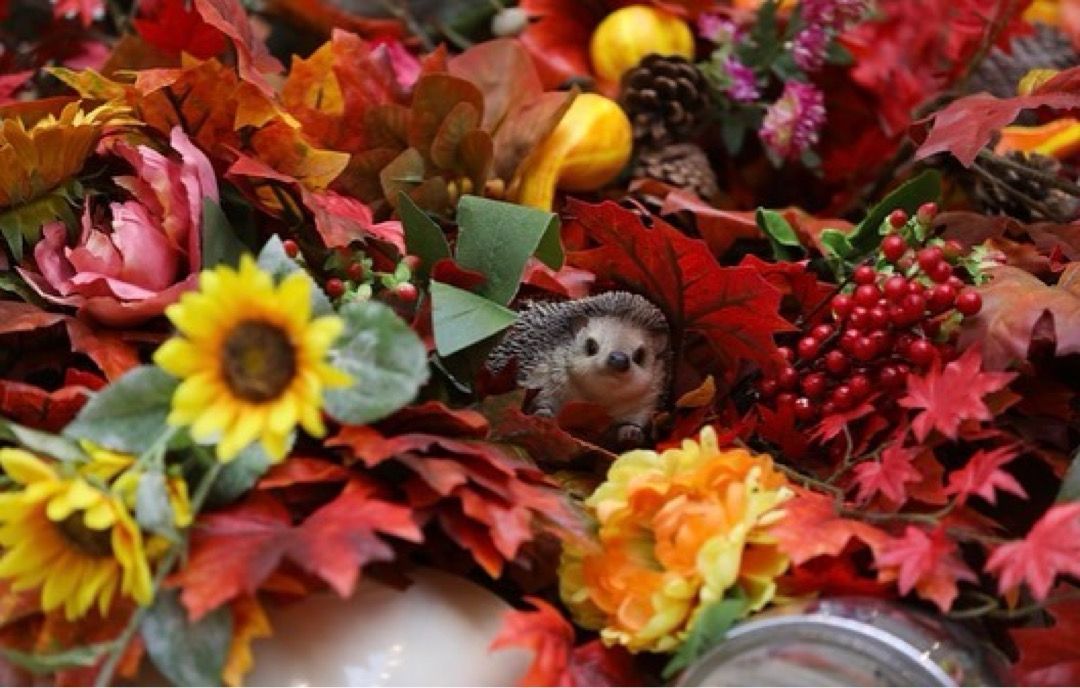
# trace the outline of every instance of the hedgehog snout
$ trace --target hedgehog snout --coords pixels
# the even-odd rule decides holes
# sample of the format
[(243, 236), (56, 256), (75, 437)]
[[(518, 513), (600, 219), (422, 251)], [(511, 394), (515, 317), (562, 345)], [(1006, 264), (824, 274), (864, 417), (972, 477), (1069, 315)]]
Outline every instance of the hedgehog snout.
[(630, 367), (630, 358), (626, 353), (619, 351), (613, 351), (608, 355), (606, 363), (610, 369), (620, 372), (626, 372)]

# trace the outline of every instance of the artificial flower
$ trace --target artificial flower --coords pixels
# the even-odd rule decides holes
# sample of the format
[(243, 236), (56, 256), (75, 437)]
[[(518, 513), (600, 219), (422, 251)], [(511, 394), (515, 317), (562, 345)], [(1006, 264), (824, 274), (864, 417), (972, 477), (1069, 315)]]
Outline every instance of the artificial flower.
[(109, 203), (108, 219), (95, 212), (89, 199), (83, 213), (81, 231), (73, 246), (68, 246), (67, 229), (62, 221), (45, 225), (42, 239), (33, 250), (38, 272), (27, 269), (21, 270), (24, 277), (43, 297), (57, 304), (73, 306), (98, 321), (114, 326), (130, 326), (159, 315), (183, 292), (194, 288), (201, 263), (202, 210), (204, 199), (218, 201), (218, 192), (213, 170), (206, 157), (177, 126), (170, 135), (171, 155), (144, 146), (134, 147), (121, 142), (113, 148), (131, 167), (135, 175), (118, 177), (113, 180), (130, 194), (130, 198)]
[[(129, 509), (135, 509), (138, 487), (145, 474), (134, 456), (109, 450), (92, 442), (82, 440), (81, 445), (91, 460), (79, 467), (79, 475), (90, 476), (104, 483), (109, 483), (113, 492), (120, 496)], [(173, 514), (174, 524), (181, 528), (189, 526), (193, 519), (187, 485), (183, 478), (178, 476), (168, 476), (165, 481), (165, 491)]]
[(737, 449), (720, 450), (714, 429), (706, 427), (697, 439), (660, 453), (640, 449), (624, 454), (610, 467), (607, 479), (586, 502), (598, 522), (596, 542), (590, 547), (577, 544), (565, 547), (560, 569), (560, 592), (579, 624), (598, 629), (607, 644), (622, 644), (632, 651), (670, 651), (677, 647), (703, 608), (737, 591), (746, 597), (750, 611), (762, 608), (775, 595), (776, 579), (789, 565), (767, 529), (784, 516), (781, 506), (792, 494), (783, 475), (774, 468), (771, 457)]
[(727, 92), (736, 102), (752, 102), (760, 98), (760, 91), (757, 85), (755, 73), (752, 68), (748, 67), (733, 56), (729, 56), (726, 61), (725, 67), (728, 80)]
[(0, 578), (10, 580), (14, 591), (41, 589), (41, 608), (47, 612), (63, 607), (66, 618), (72, 620), (82, 617), (96, 604), (101, 615), (107, 613), (118, 594), (143, 605), (150, 603), (152, 592), (149, 563), (140, 530), (123, 502), (117, 495), (95, 486), (82, 476), (64, 476), (48, 463), (22, 449), (0, 448), (0, 464), (18, 489), (0, 495)]
[(759, 132), (759, 136), (769, 152), (780, 160), (797, 158), (817, 143), (826, 115), (823, 93), (813, 85), (791, 80), (786, 85), (780, 99), (768, 107)]
[(330, 347), (343, 330), (343, 321), (335, 315), (312, 318), (310, 279), (302, 272), (293, 272), (276, 287), (271, 275), (261, 270), (250, 256), (243, 256), (238, 271), (224, 265), (201, 273), (199, 291), (186, 294), (165, 312), (180, 333), (167, 341), (154, 353), (154, 361), (167, 372), (183, 380), (173, 395), (169, 424), (188, 427), (196, 442), (216, 441), (218, 459), (228, 461), (258, 438), (273, 462), (284, 458), (288, 437), (298, 423), (310, 434), (321, 437), (326, 431), (321, 415), (323, 389), (347, 385), (351, 379), (324, 361)]

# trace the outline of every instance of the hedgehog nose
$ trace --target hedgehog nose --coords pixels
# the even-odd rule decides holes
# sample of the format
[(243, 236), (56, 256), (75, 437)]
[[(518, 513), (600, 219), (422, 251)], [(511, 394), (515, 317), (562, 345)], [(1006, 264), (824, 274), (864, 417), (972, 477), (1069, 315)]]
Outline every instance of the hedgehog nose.
[(626, 353), (616, 351), (609, 354), (607, 361), (608, 367), (620, 372), (624, 372), (628, 370), (630, 366), (630, 360)]

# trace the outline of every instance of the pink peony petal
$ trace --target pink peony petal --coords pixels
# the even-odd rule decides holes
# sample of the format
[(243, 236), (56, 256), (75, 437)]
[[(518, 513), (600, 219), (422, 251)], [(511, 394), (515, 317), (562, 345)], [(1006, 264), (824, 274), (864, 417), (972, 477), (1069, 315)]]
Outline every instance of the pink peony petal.
[(201, 267), (201, 244), (202, 210), (204, 199), (209, 199), (216, 203), (219, 199), (217, 184), (213, 169), (209, 160), (188, 138), (179, 126), (172, 130), (170, 141), (173, 149), (181, 154), (182, 161), (180, 181), (186, 191), (189, 205), (189, 212), (192, 219), (187, 248), (190, 269), (194, 271)]
[(175, 248), (162, 233), (143, 205), (133, 201), (122, 203), (111, 204), (113, 216), (113, 241), (120, 252), (123, 262), (122, 269), (109, 274), (136, 286), (155, 291), (163, 289), (174, 283), (177, 276), (177, 266), (179, 257)]
[[(50, 291), (66, 296), (72, 292), (71, 279), (75, 271), (65, 256), (66, 242), (66, 228), (63, 222), (51, 222), (44, 226), (42, 238), (34, 248), (34, 258), (43, 279), (43, 285), (47, 285)], [(20, 269), (20, 273), (26, 276), (27, 271)]]
[(76, 272), (88, 272), (109, 275), (119, 274), (122, 268), (123, 262), (120, 255), (109, 236), (100, 230), (92, 229), (84, 238), (80, 245), (66, 250), (67, 257)]
[(80, 310), (80, 314), (88, 315), (98, 322), (114, 327), (129, 327), (137, 325), (162, 314), (165, 308), (179, 300), (180, 296), (185, 292), (196, 288), (198, 276), (194, 274), (150, 298), (144, 300), (124, 302), (114, 298), (102, 297), (87, 300)]

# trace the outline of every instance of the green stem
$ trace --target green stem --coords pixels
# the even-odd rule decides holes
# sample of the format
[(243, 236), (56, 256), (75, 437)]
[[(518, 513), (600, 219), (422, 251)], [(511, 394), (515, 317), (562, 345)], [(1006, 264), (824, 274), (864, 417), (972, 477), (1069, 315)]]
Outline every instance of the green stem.
[[(121, 633), (113, 643), (110, 651), (96, 677), (94, 685), (99, 688), (110, 684), (129, 644), (138, 630), (149, 608), (148, 606), (140, 606), (134, 613)], [(184, 536), (170, 548), (159, 565), (152, 583), (152, 593), (155, 598), (166, 578), (170, 574), (186, 548), (187, 542), (187, 531)], [(192, 498), (192, 512), (196, 514), (200, 511), (208, 496), (211, 489), (223, 466), (219, 461), (215, 461), (201, 479)]]

